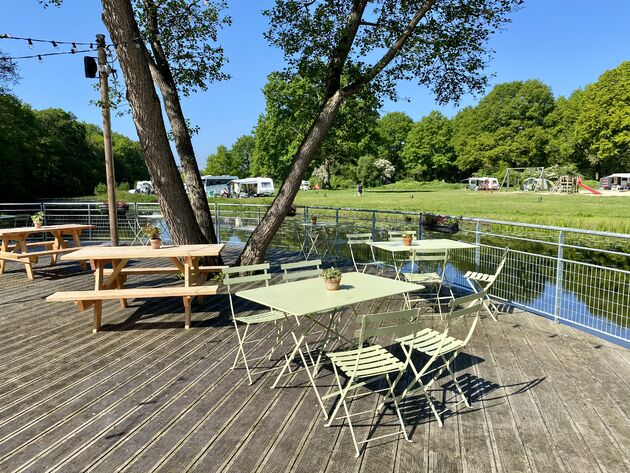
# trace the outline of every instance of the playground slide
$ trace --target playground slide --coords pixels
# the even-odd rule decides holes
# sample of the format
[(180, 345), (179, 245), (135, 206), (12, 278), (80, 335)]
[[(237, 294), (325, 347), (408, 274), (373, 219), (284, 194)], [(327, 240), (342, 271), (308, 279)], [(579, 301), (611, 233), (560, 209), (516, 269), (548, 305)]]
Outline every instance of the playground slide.
[(582, 181), (581, 177), (578, 177), (577, 181), (577, 185), (582, 188), (596, 195), (602, 195), (602, 193), (594, 189), (593, 188), (582, 183)]

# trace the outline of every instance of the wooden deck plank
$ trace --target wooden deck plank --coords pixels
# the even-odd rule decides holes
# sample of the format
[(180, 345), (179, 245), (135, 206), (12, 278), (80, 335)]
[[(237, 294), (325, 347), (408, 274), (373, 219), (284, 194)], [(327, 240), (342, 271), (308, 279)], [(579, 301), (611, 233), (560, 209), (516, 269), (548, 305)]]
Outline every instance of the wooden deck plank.
[[(27, 284), (22, 270), (9, 268), (2, 278), (0, 293), (0, 355), (8, 361), (0, 367), (0, 470), (61, 471), (164, 471), (289, 472), (346, 471), (355, 473), (427, 471), (499, 472), (526, 471), (628, 471), (630, 463), (630, 351), (573, 329), (524, 312), (500, 316), (498, 323), (485, 317), (457, 365), (456, 375), (473, 395), (473, 409), (460, 406), (447, 416), (441, 430), (429, 415), (413, 427), (412, 445), (397, 436), (381, 444), (373, 442), (358, 461), (346, 425), (327, 428), (303, 372), (285, 377), (281, 389), (271, 390), (268, 374), (249, 387), (242, 369), (229, 370), (236, 345), (233, 327), (228, 322), (225, 294), (210, 298), (193, 312), (193, 326), (187, 334), (181, 327), (181, 300), (136, 301), (127, 309), (121, 309), (116, 301), (105, 303), (105, 330), (94, 337), (90, 331), (90, 321), (76, 310), (42, 302), (52, 292), (91, 289), (94, 276), (66, 263), (48, 269), (43, 261), (34, 266), (39, 278)], [(179, 284), (175, 276), (138, 276), (130, 286), (168, 281)], [(300, 259), (294, 254), (274, 250), (269, 253), (272, 264)], [(317, 381), (323, 392), (334, 379), (326, 369)], [(376, 395), (356, 403), (354, 408), (373, 410)], [(269, 345), (265, 343), (248, 347), (252, 354), (261, 354)], [(228, 246), (223, 254), (231, 262), (238, 250)], [(376, 421), (371, 413), (358, 435)], [(394, 308), (401, 300), (387, 301), (381, 309)], [(375, 305), (366, 305), (361, 311), (377, 311)], [(390, 428), (380, 426), (377, 435)], [(449, 385), (445, 378), (437, 386)]]

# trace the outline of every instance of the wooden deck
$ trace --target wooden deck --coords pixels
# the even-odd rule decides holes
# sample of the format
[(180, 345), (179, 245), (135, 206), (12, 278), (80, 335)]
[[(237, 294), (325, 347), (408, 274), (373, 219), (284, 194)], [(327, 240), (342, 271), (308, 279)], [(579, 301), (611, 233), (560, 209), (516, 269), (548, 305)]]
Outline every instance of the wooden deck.
[[(456, 369), (474, 403), (471, 409), (453, 403), (453, 391), (445, 380), (432, 395), (446, 409), (441, 429), (421, 402), (407, 404), (405, 412), (414, 443), (393, 437), (371, 445), (359, 459), (355, 459), (349, 431), (340, 422), (326, 429), (304, 371), (287, 376), (279, 389), (270, 389), (269, 373), (248, 387), (244, 370), (229, 370), (237, 345), (234, 329), (230, 322), (226, 296), (208, 297), (202, 307), (194, 306), (192, 329), (182, 330), (182, 299), (131, 302), (125, 310), (115, 301), (104, 303), (103, 332), (92, 334), (89, 313), (80, 313), (69, 303), (45, 303), (45, 297), (55, 291), (90, 289), (93, 277), (66, 262), (48, 270), (38, 264), (35, 281), (25, 281), (22, 265), (9, 265), (0, 282), (0, 471), (40, 471), (287, 472), (568, 472), (630, 472), (630, 352), (573, 329), (524, 312), (500, 315), (498, 323), (484, 317), (467, 351), (459, 359)], [(368, 417), (359, 423), (359, 436), (378, 422), (380, 434), (395, 420), (388, 410), (382, 419)], [(356, 401), (356, 410), (372, 409), (376, 395)], [(325, 391), (333, 379), (326, 369), (318, 382)], [(276, 252), (269, 254), (272, 264), (287, 260), (288, 255)], [(253, 343), (248, 348), (253, 353), (260, 352), (266, 345)], [(242, 304), (237, 308), (245, 312), (253, 307)], [(228, 263), (236, 253), (228, 248)], [(401, 300), (392, 300), (390, 306), (399, 307)], [(376, 309), (366, 305), (360, 311)]]

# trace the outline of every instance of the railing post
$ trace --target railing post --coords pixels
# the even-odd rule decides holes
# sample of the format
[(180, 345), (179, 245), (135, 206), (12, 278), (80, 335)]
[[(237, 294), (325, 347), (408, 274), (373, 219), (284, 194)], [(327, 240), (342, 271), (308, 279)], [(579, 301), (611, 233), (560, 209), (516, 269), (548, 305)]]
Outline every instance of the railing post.
[(419, 239), (422, 240), (423, 240), (425, 235), (424, 218), (424, 213), (423, 211), (420, 215), (419, 220)]
[[(88, 225), (92, 225), (91, 220), (91, 204), (89, 203), (87, 203), (88, 217)], [(92, 228), (89, 228), (88, 233), (90, 241), (93, 237), (92, 231)]]
[(217, 236), (218, 239), (218, 231), (219, 229), (218, 224), (218, 220), (217, 216), (218, 212), (218, 202), (214, 202), (214, 217), (213, 215), (215, 229), (215, 233)]
[(45, 208), (45, 204), (42, 202), (40, 202), (40, 211), (44, 213), (44, 217), (43, 224), (46, 225), (47, 225), (47, 217)]
[(564, 239), (564, 231), (560, 231), (558, 245), (557, 261), (556, 276), (555, 301), (554, 312), (554, 322), (559, 323), (560, 308), (561, 300), (561, 295), (563, 288), (563, 261)]
[(220, 232), (221, 228), (220, 221), (220, 213), (218, 203), (215, 202), (215, 209), (216, 229), (217, 243), (221, 243), (221, 237)]
[(480, 271), (479, 266), (480, 268), (480, 262), (481, 256), (480, 252), (481, 234), (481, 225), (479, 221), (477, 221), (475, 227), (475, 242), (476, 246), (475, 253), (475, 269), (476, 271)]
[(339, 232), (339, 208), (335, 208), (335, 236), (333, 244), (334, 246), (334, 256), (338, 256), (337, 248), (338, 244)]
[(376, 211), (372, 211), (372, 237), (373, 241), (376, 241), (377, 237), (376, 226)]

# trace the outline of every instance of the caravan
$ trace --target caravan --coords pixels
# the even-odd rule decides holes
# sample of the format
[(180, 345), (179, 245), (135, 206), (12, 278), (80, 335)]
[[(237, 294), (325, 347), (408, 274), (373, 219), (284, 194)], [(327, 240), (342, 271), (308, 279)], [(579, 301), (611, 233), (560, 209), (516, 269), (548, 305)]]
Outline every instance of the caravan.
[(255, 177), (256, 178), (236, 179), (231, 181), (229, 190), (231, 195), (235, 197), (250, 197), (269, 196), (273, 195), (275, 189), (274, 188), (273, 180), (271, 178)]
[(238, 180), (238, 176), (220, 175), (222, 176), (212, 176), (206, 175), (202, 177), (202, 182), (206, 193), (208, 197), (223, 196), (229, 195), (229, 187), (230, 183), (234, 180)]

